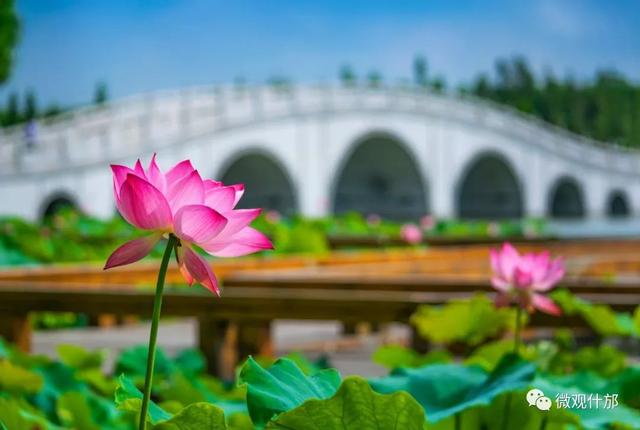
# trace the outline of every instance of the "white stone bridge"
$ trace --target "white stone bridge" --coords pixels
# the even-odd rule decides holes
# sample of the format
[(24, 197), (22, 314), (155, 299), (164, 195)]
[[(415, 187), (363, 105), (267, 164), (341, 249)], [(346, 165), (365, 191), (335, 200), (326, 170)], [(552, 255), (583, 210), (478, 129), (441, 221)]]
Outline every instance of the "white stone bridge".
[(509, 109), (475, 99), (439, 95), (416, 89), (374, 89), (321, 86), (295, 86), (291, 87), (223, 88), (197, 88), (140, 95), (99, 106), (80, 109), (48, 121), (40, 121), (29, 132), (24, 126), (0, 131), (0, 213), (39, 219), (64, 204), (73, 204), (90, 214), (105, 217), (115, 214), (109, 162), (132, 164), (140, 156), (146, 163), (155, 151), (163, 169), (184, 158), (191, 158), (204, 177), (248, 184), (244, 205), (272, 208), (285, 213), (301, 212), (312, 217), (353, 210), (401, 219), (415, 219), (428, 212), (440, 217), (485, 218), (553, 217), (595, 219), (636, 215), (640, 206), (640, 153), (585, 139)]

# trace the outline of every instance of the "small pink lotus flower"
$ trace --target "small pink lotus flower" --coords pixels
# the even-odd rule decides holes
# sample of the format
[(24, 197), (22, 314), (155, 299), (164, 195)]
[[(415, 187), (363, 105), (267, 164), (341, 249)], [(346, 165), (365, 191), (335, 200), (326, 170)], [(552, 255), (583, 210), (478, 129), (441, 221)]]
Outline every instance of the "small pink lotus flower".
[(435, 217), (431, 215), (425, 215), (420, 218), (420, 225), (424, 230), (429, 231), (433, 229), (435, 227), (436, 223)]
[(418, 226), (414, 224), (408, 223), (409, 224), (404, 224), (401, 228), (400, 234), (402, 239), (406, 242), (412, 245), (418, 245), (422, 240), (422, 231)]
[(563, 258), (551, 259), (547, 251), (536, 254), (532, 253), (521, 255), (510, 243), (504, 243), (500, 250), (492, 249), (490, 255), (493, 274), (491, 281), (494, 288), (499, 292), (496, 301), (497, 306), (504, 306), (515, 301), (519, 306), (531, 313), (536, 309), (554, 315), (561, 315), (561, 310), (552, 300), (540, 293), (551, 290), (563, 277), (565, 273)]
[(112, 165), (114, 192), (117, 208), (126, 221), (138, 228), (151, 231), (150, 235), (127, 242), (114, 251), (106, 262), (105, 269), (133, 263), (148, 255), (162, 237), (171, 234), (177, 236), (176, 254), (179, 268), (189, 285), (197, 282), (219, 295), (218, 283), (209, 263), (192, 248), (195, 244), (211, 255), (222, 257), (233, 257), (273, 248), (269, 238), (248, 225), (260, 214), (261, 209), (234, 209), (244, 192), (244, 186), (240, 184), (226, 186), (220, 182), (202, 178), (188, 160), (182, 161), (165, 173), (159, 169), (154, 154), (147, 169), (143, 168), (139, 159), (133, 169), (120, 165)]

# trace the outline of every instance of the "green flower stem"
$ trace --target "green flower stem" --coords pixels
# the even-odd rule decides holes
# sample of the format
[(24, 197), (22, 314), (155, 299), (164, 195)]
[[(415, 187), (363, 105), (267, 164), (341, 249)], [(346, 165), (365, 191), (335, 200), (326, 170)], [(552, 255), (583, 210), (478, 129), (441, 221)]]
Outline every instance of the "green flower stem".
[(521, 314), (522, 310), (520, 306), (517, 306), (516, 311), (516, 317), (514, 335), (514, 353), (517, 354), (519, 353), (519, 349), (521, 341)]
[(549, 415), (548, 414), (544, 414), (544, 417), (541, 422), (540, 426), (540, 430), (546, 430)]
[[(518, 354), (520, 346), (521, 340), (521, 317), (522, 309), (519, 305), (516, 308), (515, 324), (514, 337), (514, 354)], [(511, 410), (512, 394), (508, 393), (505, 402), (505, 406), (503, 416), (503, 424), (502, 426), (503, 430), (508, 429), (509, 418), (510, 408)]]
[(146, 420), (150, 400), (156, 351), (157, 337), (160, 317), (162, 304), (163, 292), (166, 274), (171, 254), (177, 242), (177, 238), (172, 234), (170, 234), (166, 248), (163, 255), (158, 275), (155, 294), (149, 341), (147, 362), (144, 391), (140, 415), (139, 430), (146, 430), (147, 418)]
[(455, 430), (462, 430), (462, 412), (458, 412), (458, 413), (454, 415), (454, 426)]
[(504, 413), (503, 411), (502, 430), (508, 430), (509, 428), (509, 423), (510, 413), (512, 398), (512, 393), (507, 393), (506, 395)]

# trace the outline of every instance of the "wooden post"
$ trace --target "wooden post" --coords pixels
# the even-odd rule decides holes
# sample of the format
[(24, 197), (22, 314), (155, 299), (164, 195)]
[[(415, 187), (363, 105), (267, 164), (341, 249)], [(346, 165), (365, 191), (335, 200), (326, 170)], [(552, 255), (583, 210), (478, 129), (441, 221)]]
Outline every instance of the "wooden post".
[(7, 341), (16, 345), (22, 352), (29, 352), (31, 349), (31, 326), (27, 315), (0, 315), (0, 336), (4, 338)]
[(349, 322), (343, 322), (342, 325), (342, 334), (345, 335), (355, 335), (357, 331), (357, 323)]
[(274, 356), (271, 334), (271, 326), (270, 321), (244, 321), (238, 324), (237, 348), (238, 354), (238, 360), (241, 361), (250, 355)]
[(200, 317), (198, 329), (199, 347), (206, 359), (208, 372), (223, 379), (232, 379), (234, 375), (235, 365), (237, 361), (234, 351), (230, 344), (235, 343), (234, 335), (229, 332), (229, 322), (217, 320), (209, 317)]
[(411, 347), (417, 352), (422, 353), (427, 353), (430, 349), (430, 345), (429, 341), (421, 337), (417, 331), (415, 327), (411, 326)]

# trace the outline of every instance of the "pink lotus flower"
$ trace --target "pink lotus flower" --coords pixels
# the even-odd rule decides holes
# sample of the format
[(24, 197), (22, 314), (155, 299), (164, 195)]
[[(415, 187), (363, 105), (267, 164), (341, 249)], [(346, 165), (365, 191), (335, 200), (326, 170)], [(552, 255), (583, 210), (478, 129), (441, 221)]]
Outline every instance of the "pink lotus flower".
[(126, 221), (138, 228), (151, 231), (150, 235), (127, 242), (114, 251), (106, 262), (105, 269), (133, 263), (148, 255), (162, 237), (171, 234), (177, 236), (176, 255), (180, 271), (190, 285), (197, 282), (219, 295), (218, 283), (209, 263), (192, 248), (195, 244), (209, 254), (220, 257), (232, 257), (245, 255), (261, 250), (274, 248), (267, 237), (248, 225), (260, 214), (261, 209), (234, 209), (244, 192), (244, 186), (240, 184), (226, 186), (219, 182), (208, 179), (203, 180), (188, 160), (182, 161), (165, 173), (159, 169), (154, 154), (147, 169), (143, 168), (139, 159), (133, 169), (120, 165), (112, 165), (114, 192), (117, 208)]
[(547, 251), (536, 254), (532, 253), (521, 255), (510, 243), (504, 243), (500, 250), (492, 249), (490, 255), (493, 274), (491, 281), (494, 288), (499, 292), (496, 301), (497, 306), (503, 306), (515, 301), (521, 307), (531, 313), (535, 309), (554, 315), (561, 315), (561, 310), (552, 300), (540, 293), (551, 290), (561, 280), (565, 273), (563, 258), (551, 259)]
[(420, 224), (423, 229), (427, 231), (429, 231), (433, 229), (436, 225), (436, 221), (434, 216), (430, 215), (425, 215), (420, 218)]
[(419, 244), (422, 240), (422, 232), (420, 228), (414, 224), (404, 224), (401, 228), (400, 234), (402, 239), (406, 242), (410, 244), (415, 245)]

